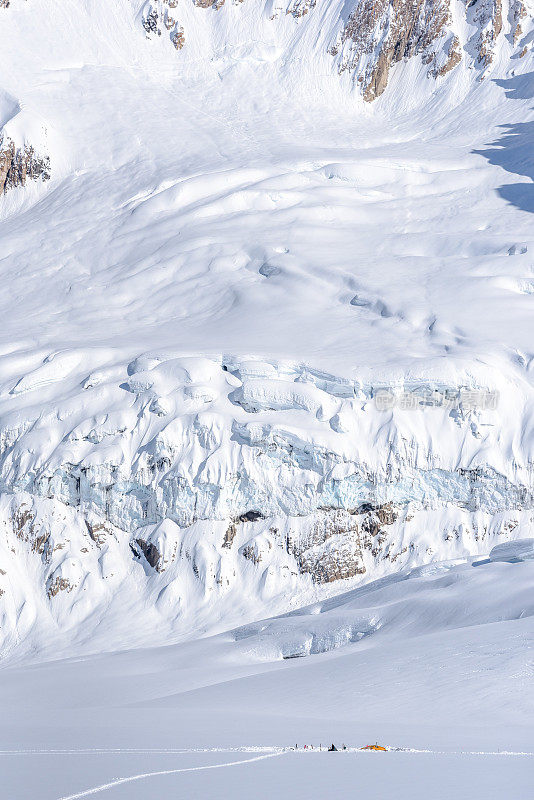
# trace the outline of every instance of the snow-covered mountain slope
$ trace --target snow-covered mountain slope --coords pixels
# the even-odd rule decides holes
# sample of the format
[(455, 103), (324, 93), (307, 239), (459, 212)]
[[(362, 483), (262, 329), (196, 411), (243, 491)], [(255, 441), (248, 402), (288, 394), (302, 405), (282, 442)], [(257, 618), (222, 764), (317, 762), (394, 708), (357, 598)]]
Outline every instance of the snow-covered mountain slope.
[(12, 0), (0, 7), (0, 186), (0, 349), (0, 640), (7, 658), (41, 648), (49, 655), (70, 641), (86, 651), (101, 648), (104, 619), (120, 647), (222, 629), (320, 599), (387, 573), (437, 560), (477, 554), (504, 540), (528, 535), (533, 523), (533, 337), (532, 7), (527, 3), (340, 4), (205, 3)]
[[(268, 798), (275, 788), (281, 797), (316, 798), (349, 796), (356, 785), (360, 797), (446, 798), (456, 791), (459, 797), (527, 798), (530, 792), (534, 744), (531, 646), (534, 632), (532, 595), (534, 540), (515, 546), (501, 545), (486, 557), (461, 563), (442, 563), (399, 573), (333, 599), (213, 637), (171, 646), (83, 657), (75, 647), (65, 650), (76, 657), (3, 670), (0, 685), (0, 752), (4, 791), (15, 800), (33, 795), (38, 774), (40, 800), (57, 800), (106, 785), (110, 796), (133, 798), (191, 796), (202, 798), (243, 796), (252, 786), (257, 797)], [(354, 749), (375, 741), (409, 751), (374, 755), (351, 751), (333, 756), (315, 752), (331, 742)], [(262, 764), (186, 774), (181, 771), (216, 763), (225, 764), (277, 751), (283, 755)], [(280, 749), (299, 744), (299, 758)], [(117, 642), (108, 627), (109, 647)]]
[(174, 0), (149, 0), (142, 5), (141, 18), (147, 37), (184, 52), (178, 55), (183, 59), (229, 56), (235, 60), (244, 56), (272, 62), (281, 57), (291, 68), (294, 62), (309, 61), (322, 70), (350, 75), (349, 80), (368, 102), (384, 93), (390, 73), (399, 62), (417, 58), (419, 71), (429, 79), (441, 79), (460, 64), (475, 72), (471, 79), (484, 80), (494, 60), (524, 59), (532, 45), (532, 4), (524, 0), (512, 0), (503, 4), (501, 0), (454, 1), (450, 0), (420, 0), (410, 3), (400, 0), (356, 0), (351, 3), (310, 0), (289, 0), (248, 3), (236, 0), (220, 14), (214, 15), (225, 6), (225, 0), (194, 0), (184, 3)]

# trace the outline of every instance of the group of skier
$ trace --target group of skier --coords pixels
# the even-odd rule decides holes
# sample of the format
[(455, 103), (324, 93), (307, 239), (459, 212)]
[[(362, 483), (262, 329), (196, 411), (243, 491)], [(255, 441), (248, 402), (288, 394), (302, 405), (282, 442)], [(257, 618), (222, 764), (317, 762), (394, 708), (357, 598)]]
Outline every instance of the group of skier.
[[(339, 748), (332, 743), (330, 747), (324, 749), (330, 752), (341, 750), (347, 750), (345, 743)], [(313, 750), (315, 749), (313, 745), (308, 745), (306, 744), (302, 746), (302, 750)], [(298, 744), (295, 744), (294, 750), (298, 750)], [(322, 751), (322, 744), (320, 744), (318, 749)]]
[[(386, 752), (389, 748), (385, 746), (381, 745), (377, 743), (364, 746), (359, 748), (361, 750), (369, 750)], [(331, 752), (336, 752), (340, 750), (345, 751), (347, 750), (347, 746), (344, 744), (340, 745), (342, 746), (337, 748), (333, 742), (330, 746), (325, 748), (326, 751)], [(317, 749), (312, 745), (304, 744), (301, 749), (306, 750), (312, 750)], [(295, 744), (295, 747), (290, 749), (299, 750), (298, 744)], [(318, 749), (322, 751), (322, 744), (320, 744)]]

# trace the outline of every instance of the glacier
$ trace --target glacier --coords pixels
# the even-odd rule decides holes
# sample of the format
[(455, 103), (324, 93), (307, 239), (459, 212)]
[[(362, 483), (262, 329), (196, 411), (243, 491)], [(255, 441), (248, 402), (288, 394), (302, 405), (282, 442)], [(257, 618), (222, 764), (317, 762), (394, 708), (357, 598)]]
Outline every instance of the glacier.
[[(0, 705), (0, 761), (12, 800), (34, 795), (50, 800), (110, 792), (118, 797), (237, 796), (326, 797), (339, 780), (340, 795), (352, 793), (360, 775), (362, 797), (375, 797), (379, 787), (397, 797), (527, 797), (532, 751), (532, 557), (534, 517), (534, 168), (534, 7), (531, 0), (264, 0), (0, 0)], [(290, 750), (306, 736), (313, 743), (346, 739), (353, 745), (334, 768), (331, 755)], [(390, 772), (357, 747), (387, 739)]]
[[(132, 581), (140, 600), (158, 584), (162, 636), (181, 637), (192, 630), (200, 607), (216, 629), (228, 612), (237, 625), (246, 592), (252, 617), (427, 561), (473, 555), (509, 538), (527, 536), (533, 519), (532, 230), (529, 212), (499, 196), (504, 174), (528, 194), (528, 165), (498, 132), (525, 118), (533, 94), (529, 44), (532, 16), (529, 4), (478, 4), (475, 10), (431, 5), (437, 27), (419, 40), (400, 10), (396, 28), (363, 4), (341, 25), (338, 3), (295, 5), (283, 12), (256, 4), (116, 3), (81, 2), (72, 7), (14, 0), (1, 10), (4, 70), (0, 109), (4, 137), (49, 159), (49, 180), (36, 176), (6, 190), (2, 198), (0, 252), (6, 289), (0, 297), (3, 326), (0, 344), (0, 483), (3, 520), (0, 635), (7, 659), (34, 648), (33, 636), (52, 650), (79, 628), (88, 648), (98, 619), (120, 601), (121, 587)], [(139, 638), (133, 619), (116, 617), (117, 635), (124, 644)], [(460, 62), (439, 74), (454, 36), (464, 48)], [(402, 37), (405, 56), (391, 55), (395, 37)], [(213, 611), (227, 593), (226, 612)], [(183, 47), (173, 39), (183, 27)]]

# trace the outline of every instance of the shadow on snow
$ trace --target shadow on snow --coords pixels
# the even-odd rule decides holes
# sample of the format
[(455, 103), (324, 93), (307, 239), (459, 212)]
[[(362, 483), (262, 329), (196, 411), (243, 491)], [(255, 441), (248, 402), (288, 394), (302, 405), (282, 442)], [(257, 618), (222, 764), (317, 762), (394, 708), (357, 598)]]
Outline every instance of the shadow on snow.
[[(534, 121), (531, 122), (510, 124), (500, 126), (504, 132), (500, 139), (490, 144), (491, 149), (473, 151), (486, 158), (491, 164), (500, 166), (509, 172), (530, 178), (530, 183), (518, 183), (501, 186), (498, 190), (499, 195), (505, 200), (523, 211), (534, 213)], [(523, 75), (512, 78), (494, 81), (505, 90), (508, 99), (529, 99), (534, 97), (534, 71)]]

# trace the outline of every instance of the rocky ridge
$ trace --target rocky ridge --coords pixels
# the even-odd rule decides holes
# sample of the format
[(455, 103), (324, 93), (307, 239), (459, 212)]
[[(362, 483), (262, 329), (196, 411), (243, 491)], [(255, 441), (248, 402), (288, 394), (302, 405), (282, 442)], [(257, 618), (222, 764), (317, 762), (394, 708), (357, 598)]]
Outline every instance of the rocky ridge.
[[(462, 63), (480, 79), (485, 77), (499, 52), (507, 60), (525, 57), (531, 48), (534, 11), (531, 0), (441, 0), (356, 0), (349, 9), (333, 6), (326, 18), (327, 26), (322, 25), (314, 36), (317, 42), (317, 53), (308, 53), (310, 60), (327, 53), (332, 57), (332, 69), (342, 75), (346, 72), (365, 101), (371, 102), (384, 93), (395, 65), (417, 58), (432, 80), (442, 79)], [(226, 0), (147, 0), (142, 7), (139, 18), (146, 37), (167, 42), (178, 51), (194, 46), (194, 57), (199, 58), (198, 45), (187, 45), (187, 39), (194, 30), (203, 31), (207, 22), (201, 15), (211, 11), (222, 11)], [(314, 25), (313, 18), (318, 11), (317, 0), (288, 0), (281, 4), (267, 3), (263, 9), (253, 5), (252, 0), (234, 0), (231, 6), (241, 6), (241, 14), (258, 13), (267, 39), (278, 36), (283, 46), (300, 34), (293, 26)], [(0, 8), (12, 8), (11, 0), (0, 0)], [(198, 9), (198, 15), (191, 15), (191, 6)]]
[[(443, 78), (463, 61), (482, 80), (501, 49), (507, 58), (524, 57), (531, 46), (533, 10), (524, 0), (497, 0), (463, 0), (458, 5), (450, 0), (362, 0), (352, 4), (348, 16), (344, 7), (329, 17), (331, 27), (320, 32), (320, 46), (333, 57), (333, 65), (340, 75), (347, 73), (366, 101), (371, 103), (385, 91), (393, 68), (398, 63), (419, 57), (430, 79)], [(143, 8), (142, 23), (148, 37), (166, 35), (178, 50), (184, 46), (187, 33), (176, 19), (179, 9), (178, 0), (150, 0)], [(276, 6), (264, 21), (264, 25), (280, 25), (283, 19), (292, 21), (283, 24), (312, 25), (311, 19), (317, 11), (315, 0), (290, 1), (286, 6)], [(225, 0), (195, 0), (193, 4), (202, 9), (221, 10)], [(284, 37), (291, 36), (291, 29), (284, 29)], [(199, 17), (194, 23), (202, 26), (204, 21)]]

